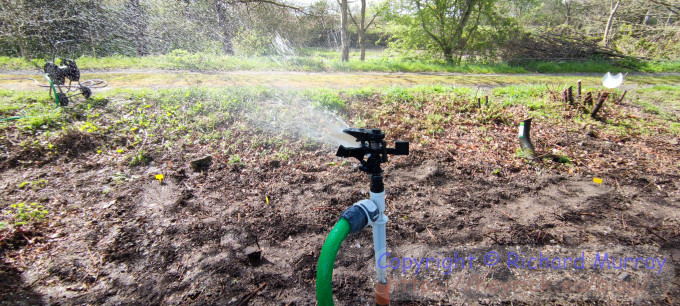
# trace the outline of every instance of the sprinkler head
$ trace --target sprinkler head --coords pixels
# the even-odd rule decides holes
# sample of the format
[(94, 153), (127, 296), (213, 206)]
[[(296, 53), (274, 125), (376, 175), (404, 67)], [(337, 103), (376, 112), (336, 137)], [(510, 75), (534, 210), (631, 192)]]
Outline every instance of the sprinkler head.
[[(409, 142), (405, 141), (397, 141), (394, 148), (388, 148), (384, 140), (385, 134), (379, 129), (350, 128), (342, 131), (352, 136), (360, 143), (360, 147), (345, 147), (341, 144), (335, 156), (342, 157), (353, 157), (358, 159), (361, 163), (360, 170), (374, 175), (380, 175), (382, 171), (380, 164), (388, 161), (388, 154), (399, 155), (409, 155)], [(363, 160), (365, 156), (367, 159)]]

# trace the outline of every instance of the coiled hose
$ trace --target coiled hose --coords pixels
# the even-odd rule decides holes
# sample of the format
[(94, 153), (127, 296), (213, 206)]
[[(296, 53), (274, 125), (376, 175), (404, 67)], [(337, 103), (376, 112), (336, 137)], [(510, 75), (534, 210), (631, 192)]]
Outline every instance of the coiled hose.
[(329, 234), (322, 248), (319, 259), (317, 269), (316, 292), (318, 306), (334, 305), (332, 293), (332, 278), (334, 265), (337, 254), (342, 243), (350, 232), (350, 224), (345, 218), (341, 218), (335, 225)]

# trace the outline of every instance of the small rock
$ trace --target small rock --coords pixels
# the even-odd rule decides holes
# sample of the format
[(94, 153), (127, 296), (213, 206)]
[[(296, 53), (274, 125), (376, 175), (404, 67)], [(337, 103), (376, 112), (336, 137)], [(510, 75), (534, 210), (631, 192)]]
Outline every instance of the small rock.
[(630, 280), (631, 277), (629, 273), (624, 272), (622, 273), (618, 276), (618, 278), (619, 280), (626, 281)]
[(207, 156), (202, 158), (194, 160), (190, 162), (190, 165), (194, 172), (200, 172), (208, 170), (212, 163), (212, 156)]
[(110, 201), (106, 203), (102, 206), (103, 209), (107, 209), (114, 205), (116, 202), (116, 200), (111, 200), (113, 201)]

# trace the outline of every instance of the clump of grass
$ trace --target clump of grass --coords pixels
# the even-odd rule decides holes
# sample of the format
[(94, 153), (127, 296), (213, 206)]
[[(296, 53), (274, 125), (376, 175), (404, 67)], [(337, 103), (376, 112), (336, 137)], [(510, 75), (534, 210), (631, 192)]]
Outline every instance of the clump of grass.
[(311, 101), (314, 107), (322, 108), (335, 111), (339, 111), (345, 109), (345, 101), (339, 96), (337, 92), (333, 91), (325, 90), (309, 90), (304, 93), (304, 96)]

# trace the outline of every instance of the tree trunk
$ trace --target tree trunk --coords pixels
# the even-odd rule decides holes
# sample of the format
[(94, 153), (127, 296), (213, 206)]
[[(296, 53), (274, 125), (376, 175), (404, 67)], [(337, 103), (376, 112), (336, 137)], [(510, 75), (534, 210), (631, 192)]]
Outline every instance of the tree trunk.
[(443, 49), (445, 60), (446, 58), (446, 64), (449, 65), (453, 65), (454, 63), (454, 50), (451, 48), (445, 48)]
[(220, 27), (222, 35), (221, 36), (222, 48), (224, 53), (230, 55), (234, 54), (232, 39), (231, 30), (230, 26), (228, 22), (229, 20), (228, 11), (226, 7), (226, 4), (219, 0), (215, 0), (214, 4), (218, 19), (218, 26)]
[(366, 0), (361, 0), (361, 15), (360, 26), (358, 30), (359, 39), (360, 51), (360, 60), (363, 61), (365, 60), (365, 36), (366, 32), (365, 19), (366, 4)]
[(672, 18), (674, 13), (672, 12), (674, 11), (670, 11), (669, 15), (667, 19), (666, 24), (667, 26), (671, 24)]
[(145, 33), (146, 27), (146, 23), (144, 19), (142, 7), (141, 6), (139, 0), (130, 0), (129, 5), (130, 10), (132, 15), (130, 21), (132, 25), (132, 30), (134, 37), (135, 50), (137, 56), (141, 56), (148, 55)]
[(643, 25), (647, 25), (649, 21), (651, 16), (650, 17), (651, 11), (651, 6), (647, 11), (643, 20)]
[(350, 47), (349, 47), (348, 22), (348, 0), (341, 0), (341, 38), (342, 56), (341, 60), (345, 62), (349, 61), (349, 51)]
[(609, 32), (610, 32), (613, 19), (614, 15), (618, 8), (620, 4), (621, 0), (617, 0), (616, 4), (615, 5), (611, 10), (610, 15), (608, 19), (603, 37), (603, 44), (606, 48), (607, 47), (609, 43)]
[(570, 0), (564, 0), (564, 2), (566, 9), (566, 19), (565, 23), (568, 27), (570, 25), (571, 17), (571, 4)]

